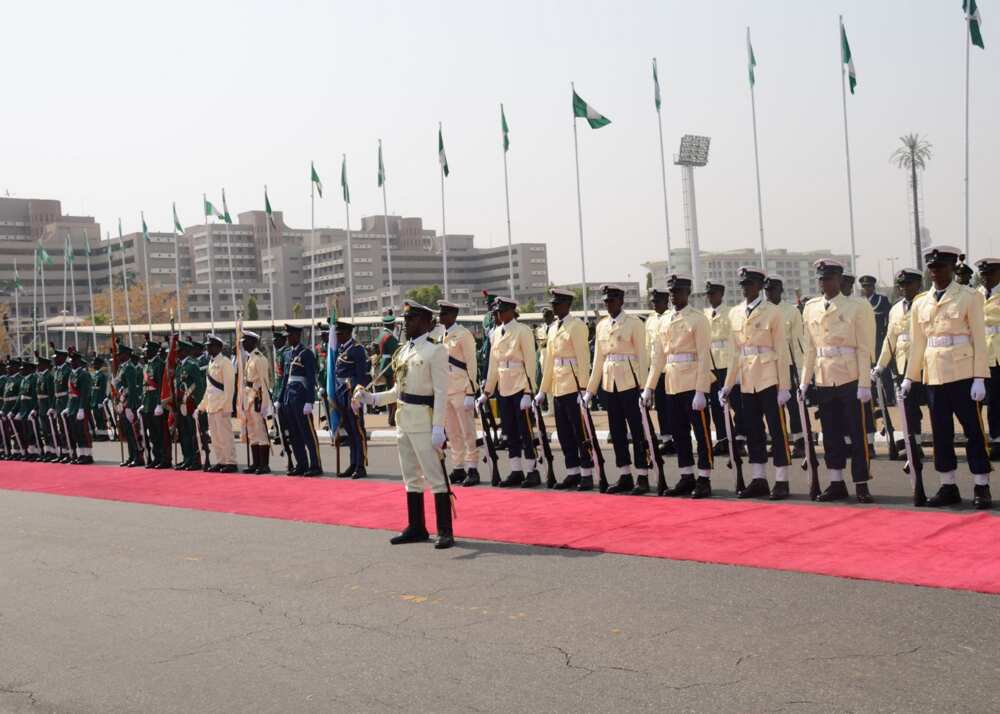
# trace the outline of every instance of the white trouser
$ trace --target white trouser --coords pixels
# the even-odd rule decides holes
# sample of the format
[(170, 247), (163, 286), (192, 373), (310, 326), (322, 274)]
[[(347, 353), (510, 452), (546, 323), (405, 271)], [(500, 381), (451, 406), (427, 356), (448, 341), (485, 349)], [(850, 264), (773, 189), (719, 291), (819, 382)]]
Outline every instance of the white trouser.
[(266, 424), (263, 414), (252, 409), (248, 409), (244, 416), (247, 423), (246, 428), (250, 444), (254, 446), (266, 446), (270, 444)]
[(432, 493), (447, 493), (448, 489), (445, 479), (439, 452), (431, 445), (431, 432), (404, 433), (400, 430), (398, 441), (399, 459), (406, 492), (422, 493), (429, 486)]
[(445, 430), (447, 435), (451, 460), (454, 468), (464, 468), (477, 467), (479, 453), (476, 444), (476, 428), (474, 412), (464, 410), (465, 395), (463, 391), (448, 395), (445, 412)]
[(232, 425), (230, 414), (225, 410), (207, 413), (208, 424), (211, 441), (211, 451), (216, 464), (229, 465), (235, 465), (236, 461)]

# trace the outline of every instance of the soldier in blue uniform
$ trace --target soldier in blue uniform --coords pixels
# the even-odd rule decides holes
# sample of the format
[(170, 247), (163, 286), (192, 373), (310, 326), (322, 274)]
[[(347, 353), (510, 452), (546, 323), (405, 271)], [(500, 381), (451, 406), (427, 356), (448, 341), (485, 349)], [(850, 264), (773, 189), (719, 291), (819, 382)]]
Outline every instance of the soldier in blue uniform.
[(285, 354), (283, 371), (284, 381), (280, 397), (281, 418), (289, 432), (296, 464), (288, 475), (311, 476), (320, 476), (322, 472), (319, 456), (318, 441), (312, 419), (313, 405), (316, 399), (316, 358), (314, 352), (301, 344), (302, 327), (286, 324), (288, 348)]
[(336, 392), (333, 398), (349, 441), (350, 463), (346, 470), (337, 476), (341, 477), (362, 478), (366, 476), (366, 454), (363, 409), (356, 413), (351, 409), (350, 400), (356, 386), (367, 387), (370, 381), (369, 362), (366, 349), (353, 339), (353, 324), (343, 321), (337, 321), (335, 325), (338, 347), (335, 359)]

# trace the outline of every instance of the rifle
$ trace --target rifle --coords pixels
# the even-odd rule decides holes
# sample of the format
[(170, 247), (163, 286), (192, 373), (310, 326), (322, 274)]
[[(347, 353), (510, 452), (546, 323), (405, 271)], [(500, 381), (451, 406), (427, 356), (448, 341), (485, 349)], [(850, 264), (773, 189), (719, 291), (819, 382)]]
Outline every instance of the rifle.
[(732, 415), (729, 407), (728, 398), (723, 408), (725, 427), (727, 437), (729, 457), (729, 463), (726, 465), (731, 469), (735, 468), (736, 474), (736, 486), (735, 488), (737, 495), (745, 489), (745, 483), (742, 465), (742, 459), (738, 451), (735, 447), (733, 429)]
[(498, 464), (498, 455), (493, 435), (490, 429), (492, 425), (492, 417), (487, 400), (484, 404), (480, 405), (479, 410), (480, 419), (484, 434), (484, 441), (486, 446), (488, 458), (491, 463), (491, 485), (495, 487), (500, 485), (501, 479)]
[(26, 454), (19, 432), (13, 419), (8, 412), (6, 418), (15, 438), (14, 441), (16, 442), (19, 455), (23, 458)]
[(287, 437), (279, 416), (280, 409), (280, 405), (273, 405), (273, 414), (272, 416), (282, 449), (282, 453), (287, 457), (287, 470), (290, 471), (294, 468), (292, 461), (292, 453), (289, 445), (287, 441)]
[[(579, 404), (583, 429), (586, 438), (583, 445), (590, 452), (599, 477), (599, 493), (606, 493), (608, 486), (603, 452), (597, 439), (591, 413), (588, 406), (580, 400)], [(582, 390), (579, 383), (575, 370), (573, 370), (574, 379), (577, 389), (578, 400)]]
[(40, 424), (38, 415), (36, 409), (34, 418), (29, 416), (29, 420), (31, 424), (39, 457), (40, 458), (44, 455), (44, 451), (40, 436)]
[(0, 414), (0, 438), (2, 438), (3, 444), (3, 449), (5, 457), (9, 459), (11, 457), (11, 453), (6, 432), (6, 427), (4, 423), (4, 419), (2, 414)]
[(906, 413), (906, 400), (908, 396), (903, 394), (900, 386), (897, 386), (897, 398), (901, 405), (901, 422), (904, 438), (904, 446), (907, 458), (906, 464), (904, 464), (903, 471), (909, 475), (913, 489), (913, 505), (919, 507), (925, 506), (927, 501), (923, 481), (923, 463), (919, 452), (916, 448), (915, 439), (911, 434)]
[(549, 435), (545, 425), (540, 406), (532, 400), (533, 408), (535, 414), (544, 457), (547, 465), (546, 484), (546, 488), (554, 488), (557, 482), (555, 477), (554, 468), (554, 459), (551, 447)]
[(151, 447), (147, 438), (146, 428), (141, 407), (135, 411), (139, 424), (139, 442), (140, 452), (144, 459), (145, 463), (152, 463), (152, 456)]
[(67, 451), (70, 456), (75, 459), (77, 456), (74, 446), (72, 442), (66, 413), (60, 412), (60, 417), (64, 432), (67, 447)]
[(664, 464), (664, 460), (660, 450), (656, 448), (653, 436), (655, 432), (647, 406), (640, 396), (640, 409), (643, 421), (644, 434), (648, 453), (655, 461), (657, 469), (657, 496), (664, 496), (668, 488), (665, 476)]
[(810, 470), (810, 486), (809, 495), (811, 500), (816, 500), (820, 494), (820, 489), (818, 471), (818, 459), (816, 455), (812, 427), (805, 401), (805, 393), (797, 388), (797, 397), (806, 445), (806, 456), (803, 460), (802, 465), (803, 470)]
[(888, 450), (890, 460), (898, 460), (899, 456), (899, 452), (894, 437), (894, 429), (891, 420), (886, 401), (884, 386), (880, 375), (874, 378), (876, 388), (875, 392), (882, 418), (883, 427), (882, 432), (887, 438), (888, 442)]
[(63, 450), (58, 435), (58, 430), (50, 409), (46, 412), (50, 427), (51, 438), (57, 453), (57, 458), (61, 459), (63, 455)]

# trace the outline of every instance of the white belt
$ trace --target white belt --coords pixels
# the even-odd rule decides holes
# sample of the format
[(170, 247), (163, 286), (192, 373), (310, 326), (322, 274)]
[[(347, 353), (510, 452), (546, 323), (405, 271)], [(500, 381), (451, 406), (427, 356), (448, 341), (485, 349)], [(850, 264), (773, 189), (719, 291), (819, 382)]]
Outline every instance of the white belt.
[(716, 340), (711, 342), (711, 348), (716, 349), (724, 349), (728, 344), (728, 340)]
[(943, 335), (939, 336), (932, 336), (928, 338), (928, 345), (932, 347), (946, 347), (956, 345), (968, 344), (970, 341), (969, 335)]
[(606, 356), (606, 360), (610, 362), (621, 362), (628, 361), (635, 358), (637, 356), (633, 354), (626, 354), (616, 353), (614, 354), (610, 354)]
[(852, 355), (856, 353), (856, 348), (848, 346), (844, 346), (842, 347), (818, 347), (816, 351), (817, 357), (833, 357), (845, 355)]
[(1000, 325), (995, 326), (990, 326), (986, 327), (986, 334), (991, 335), (1000, 333)]
[(697, 360), (697, 353), (672, 353), (666, 355), (666, 363), (680, 363), (693, 362)]
[(500, 360), (497, 365), (501, 368), (514, 368), (522, 366), (523, 362), (516, 360)]
[(554, 362), (555, 366), (577, 366), (577, 358), (571, 358), (555, 357)]
[(300, 383), (305, 384), (306, 380), (305, 376), (299, 375), (295, 375), (293, 376), (289, 376), (287, 382), (290, 383)]
[(899, 342), (906, 343), (910, 343), (910, 335), (907, 333), (902, 333), (898, 335), (897, 340)]
[(741, 347), (741, 352), (743, 356), (749, 356), (774, 352), (770, 346), (761, 346), (749, 345)]
[(225, 391), (216, 387), (209, 382), (206, 386), (206, 390), (212, 394), (220, 394)]

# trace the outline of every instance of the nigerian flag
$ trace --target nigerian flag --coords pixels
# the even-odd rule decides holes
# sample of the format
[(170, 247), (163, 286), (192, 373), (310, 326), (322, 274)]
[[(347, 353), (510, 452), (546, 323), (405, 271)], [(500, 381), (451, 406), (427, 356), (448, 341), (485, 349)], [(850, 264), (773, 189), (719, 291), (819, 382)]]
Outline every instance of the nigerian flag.
[(223, 213), (222, 217), (225, 223), (232, 224), (232, 220), (228, 210), (224, 188), (223, 187), (222, 192)]
[(842, 64), (846, 65), (846, 69), (848, 78), (850, 91), (853, 96), (855, 89), (857, 85), (857, 79), (851, 51), (846, 34), (846, 31), (842, 21), (840, 27), (841, 33)]
[(311, 182), (315, 187), (318, 194), (321, 199), (323, 195), (322, 183), (315, 168), (313, 163), (311, 161)]
[(442, 129), (439, 122), (439, 141), (438, 148), (439, 162), (441, 166), (441, 170), (446, 178), (450, 172), (444, 146)]
[(346, 160), (346, 154), (344, 154), (342, 160), (341, 183), (344, 202), (350, 205), (350, 197), (347, 177)]
[(91, 255), (91, 250), (89, 242), (89, 236), (85, 234), (85, 256), (89, 258)]
[(147, 242), (151, 241), (147, 225), (144, 217), (144, 213), (141, 211), (141, 226), (143, 239)]
[(204, 205), (204, 214), (206, 218), (215, 216), (214, 217), (222, 219), (224, 216), (222, 212), (220, 212), (206, 197), (203, 199)]
[(271, 204), (270, 204), (266, 185), (264, 188), (265, 198), (265, 213), (271, 227), (276, 229), (277, 227), (273, 215)]
[(656, 58), (653, 58), (652, 63), (654, 86), (654, 101), (657, 112), (659, 112), (661, 108), (661, 97), (660, 88), (657, 71), (657, 62)]
[(384, 185), (386, 176), (383, 161), (381, 140), (379, 140), (378, 147), (378, 170), (377, 175), (378, 187), (382, 187)]
[(19, 291), (23, 290), (23, 286), (22, 282), (20, 278), (16, 258), (14, 264), (14, 277), (13, 286), (15, 291)]
[(71, 243), (70, 236), (67, 232), (64, 244), (64, 259), (67, 264), (73, 264), (74, 260), (74, 254)]
[(963, 8), (969, 28), (969, 36), (972, 44), (973, 44), (984, 50), (984, 43), (981, 31), (981, 19), (976, 0), (963, 0)]
[(43, 246), (39, 243), (36, 250), (36, 270), (43, 268), (45, 266), (51, 266), (53, 263), (53, 259), (47, 252)]
[(174, 229), (178, 234), (183, 234), (184, 230), (181, 224), (177, 215), (176, 207), (176, 203), (172, 203), (172, 210)]
[(611, 121), (585, 102), (573, 89), (572, 94), (572, 101), (574, 117), (586, 119), (591, 128), (596, 129), (608, 125)]
[(509, 127), (505, 115), (503, 105), (501, 102), (501, 118), (502, 140), (504, 153), (509, 150)]
[(749, 26), (747, 29), (747, 39), (748, 73), (750, 86), (752, 89), (755, 85), (755, 75), (756, 61), (754, 52), (752, 46)]

